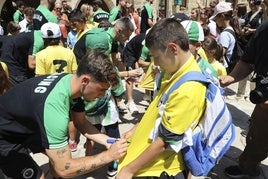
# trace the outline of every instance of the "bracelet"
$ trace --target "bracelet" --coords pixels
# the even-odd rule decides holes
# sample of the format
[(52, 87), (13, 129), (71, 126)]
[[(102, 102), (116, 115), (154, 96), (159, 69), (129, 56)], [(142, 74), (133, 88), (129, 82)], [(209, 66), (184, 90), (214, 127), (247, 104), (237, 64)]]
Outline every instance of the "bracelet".
[(127, 71), (127, 77), (129, 77), (129, 71)]

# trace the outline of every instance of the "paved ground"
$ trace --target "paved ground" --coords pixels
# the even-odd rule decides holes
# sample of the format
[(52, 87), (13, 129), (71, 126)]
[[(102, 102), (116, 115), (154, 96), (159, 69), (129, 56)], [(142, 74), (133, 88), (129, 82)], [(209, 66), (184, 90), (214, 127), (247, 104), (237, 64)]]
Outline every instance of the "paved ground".
[[(215, 168), (213, 170), (209, 176), (213, 179), (227, 179), (223, 172), (224, 168), (228, 166), (237, 164), (238, 157), (244, 148), (245, 144), (245, 135), (246, 135), (249, 123), (248, 120), (251, 113), (253, 109), (254, 105), (248, 101), (244, 100), (240, 100), (229, 98), (229, 100), (227, 97), (226, 101), (231, 112), (233, 116), (233, 121), (235, 125), (236, 129), (236, 138), (232, 145), (230, 149)], [(120, 132), (122, 133), (128, 130), (140, 119), (146, 108), (149, 103), (142, 101), (142, 90), (135, 89), (134, 93), (136, 103), (137, 102), (139, 110), (140, 110), (140, 114), (136, 116), (132, 116), (128, 113), (121, 116), (121, 121), (119, 126), (120, 128)], [(107, 167), (103, 167), (89, 174), (84, 176), (78, 177), (75, 179), (107, 179), (106, 173)], [(49, 173), (47, 164), (48, 160), (46, 156), (42, 154), (36, 154), (32, 156), (42, 168), (46, 174), (46, 178), (53, 179)], [(77, 151), (73, 153), (74, 157), (84, 156), (84, 150), (83, 146), (85, 139), (83, 136), (81, 136), (79, 145)], [(267, 159), (261, 163), (261, 167), (268, 179), (268, 159)], [(233, 85), (228, 88), (228, 94), (232, 95), (237, 88), (237, 85)], [(97, 146), (95, 152), (99, 152), (104, 149), (101, 146)]]

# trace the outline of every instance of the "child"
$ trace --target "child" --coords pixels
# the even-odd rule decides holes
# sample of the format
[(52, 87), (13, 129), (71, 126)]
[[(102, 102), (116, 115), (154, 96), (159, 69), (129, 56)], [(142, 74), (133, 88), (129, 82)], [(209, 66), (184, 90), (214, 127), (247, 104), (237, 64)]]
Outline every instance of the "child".
[(222, 49), (221, 45), (217, 44), (216, 40), (212, 37), (210, 36), (206, 36), (202, 44), (203, 49), (204, 49), (207, 56), (209, 62), (217, 72), (218, 76), (228, 75), (227, 74), (226, 69), (223, 65), (223, 64), (219, 62), (216, 58), (220, 55), (217, 54), (222, 54)]

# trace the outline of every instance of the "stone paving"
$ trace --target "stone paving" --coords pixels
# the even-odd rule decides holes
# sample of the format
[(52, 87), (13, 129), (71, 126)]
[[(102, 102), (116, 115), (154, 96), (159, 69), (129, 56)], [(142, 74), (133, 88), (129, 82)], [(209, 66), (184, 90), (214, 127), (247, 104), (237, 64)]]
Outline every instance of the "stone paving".
[[(254, 107), (254, 105), (247, 100), (241, 99), (239, 100), (234, 98), (232, 95), (237, 88), (237, 83), (228, 87), (228, 95), (226, 101), (231, 112), (233, 117), (233, 121), (235, 125), (236, 133), (236, 138), (228, 152), (224, 156), (220, 161), (218, 165), (211, 171), (210, 176), (213, 179), (227, 179), (223, 172), (225, 167), (237, 164), (238, 158), (244, 148), (245, 144), (245, 138), (247, 131), (249, 123), (248, 119)], [(134, 92), (135, 102), (137, 103), (140, 113), (139, 115), (133, 116), (126, 112), (125, 114), (121, 115), (121, 121), (119, 125), (120, 131), (122, 133), (129, 130), (135, 123), (137, 123), (142, 116), (148, 105), (148, 103), (142, 100), (143, 90), (139, 89), (135, 89)], [(84, 176), (76, 177), (76, 179), (111, 179), (115, 177), (107, 177), (106, 174), (107, 166), (105, 166)], [(46, 156), (42, 154), (34, 154), (33, 157), (41, 167), (45, 173), (47, 179), (53, 179), (49, 173), (48, 168), (48, 160)], [(84, 156), (85, 149), (83, 147), (85, 140), (84, 136), (80, 136), (80, 142), (78, 146), (78, 150), (72, 153), (73, 157), (77, 157)], [(268, 178), (268, 158), (262, 162), (261, 167), (265, 174), (266, 178)], [(101, 152), (104, 148), (100, 146), (96, 146), (95, 153)]]

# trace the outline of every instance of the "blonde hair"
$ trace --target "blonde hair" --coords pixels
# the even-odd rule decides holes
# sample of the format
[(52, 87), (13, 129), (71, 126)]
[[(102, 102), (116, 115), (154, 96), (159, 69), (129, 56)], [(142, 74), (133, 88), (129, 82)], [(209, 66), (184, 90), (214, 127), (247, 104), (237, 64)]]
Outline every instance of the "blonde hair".
[(93, 14), (91, 16), (90, 11), (93, 11), (93, 7), (91, 5), (84, 3), (86, 4), (82, 4), (80, 8), (81, 12), (84, 14), (86, 21), (89, 21)]

